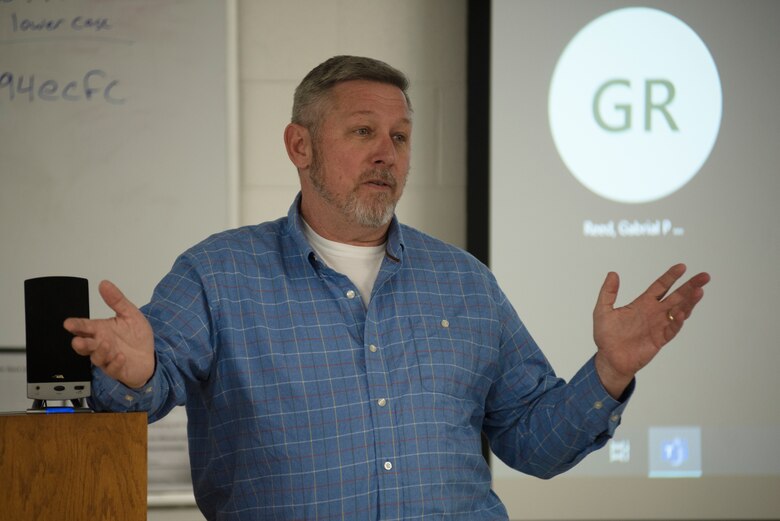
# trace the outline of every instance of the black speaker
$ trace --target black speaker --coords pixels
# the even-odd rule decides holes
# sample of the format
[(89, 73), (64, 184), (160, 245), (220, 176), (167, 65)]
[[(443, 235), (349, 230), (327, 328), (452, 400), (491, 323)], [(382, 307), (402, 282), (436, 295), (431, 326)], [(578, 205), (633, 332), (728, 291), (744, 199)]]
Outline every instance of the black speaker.
[(78, 354), (71, 347), (73, 335), (63, 328), (63, 321), (69, 317), (89, 318), (89, 304), (88, 283), (86, 279), (74, 277), (43, 277), (25, 280), (26, 357), (27, 373), (27, 397), (38, 401), (53, 400), (79, 400), (91, 395), (91, 364), (89, 358)]

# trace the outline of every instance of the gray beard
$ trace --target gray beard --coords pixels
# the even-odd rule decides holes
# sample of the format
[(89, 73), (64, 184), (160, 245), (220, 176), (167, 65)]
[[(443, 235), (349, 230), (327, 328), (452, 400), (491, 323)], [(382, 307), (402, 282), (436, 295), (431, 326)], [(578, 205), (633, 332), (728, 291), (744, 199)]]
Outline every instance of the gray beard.
[[(387, 225), (393, 217), (397, 201), (390, 195), (386, 193), (379, 193), (369, 199), (358, 197), (357, 188), (349, 194), (344, 199), (340, 199), (327, 188), (324, 182), (319, 151), (315, 148), (309, 172), (309, 177), (316, 192), (326, 201), (341, 211), (349, 221), (370, 228), (377, 228)], [(397, 184), (389, 169), (382, 168), (364, 171), (359, 178), (359, 184), (373, 179), (382, 181), (395, 189)]]

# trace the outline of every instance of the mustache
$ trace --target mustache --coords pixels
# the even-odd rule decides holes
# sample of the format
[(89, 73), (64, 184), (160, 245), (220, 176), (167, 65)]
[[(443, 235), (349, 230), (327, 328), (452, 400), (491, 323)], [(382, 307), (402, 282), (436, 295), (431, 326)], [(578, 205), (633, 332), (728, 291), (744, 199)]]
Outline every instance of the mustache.
[(385, 184), (392, 188), (396, 188), (397, 184), (395, 177), (391, 174), (389, 169), (381, 168), (377, 168), (365, 171), (359, 176), (358, 182), (361, 183), (375, 182)]

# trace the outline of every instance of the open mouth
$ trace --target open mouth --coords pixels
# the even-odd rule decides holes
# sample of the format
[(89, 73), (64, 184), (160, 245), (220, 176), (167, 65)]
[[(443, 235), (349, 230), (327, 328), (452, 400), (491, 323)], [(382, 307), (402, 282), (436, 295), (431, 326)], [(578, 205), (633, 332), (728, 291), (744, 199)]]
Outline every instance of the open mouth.
[(384, 188), (392, 188), (392, 186), (390, 183), (380, 180), (372, 180), (365, 183), (371, 186), (379, 187)]
[(397, 181), (389, 171), (379, 169), (377, 170), (371, 170), (364, 172), (360, 179), (360, 183), (372, 189), (383, 190), (394, 190), (396, 186)]

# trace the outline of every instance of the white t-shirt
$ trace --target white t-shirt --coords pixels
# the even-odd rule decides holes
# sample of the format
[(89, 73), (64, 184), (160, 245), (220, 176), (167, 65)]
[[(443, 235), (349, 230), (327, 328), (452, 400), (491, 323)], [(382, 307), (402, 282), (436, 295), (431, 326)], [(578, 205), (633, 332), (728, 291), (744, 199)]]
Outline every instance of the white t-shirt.
[(368, 307), (372, 290), (385, 254), (386, 244), (375, 246), (356, 246), (333, 241), (324, 238), (319, 235), (304, 221), (304, 235), (315, 252), (325, 264), (336, 271), (345, 275), (355, 284), (365, 306)]

